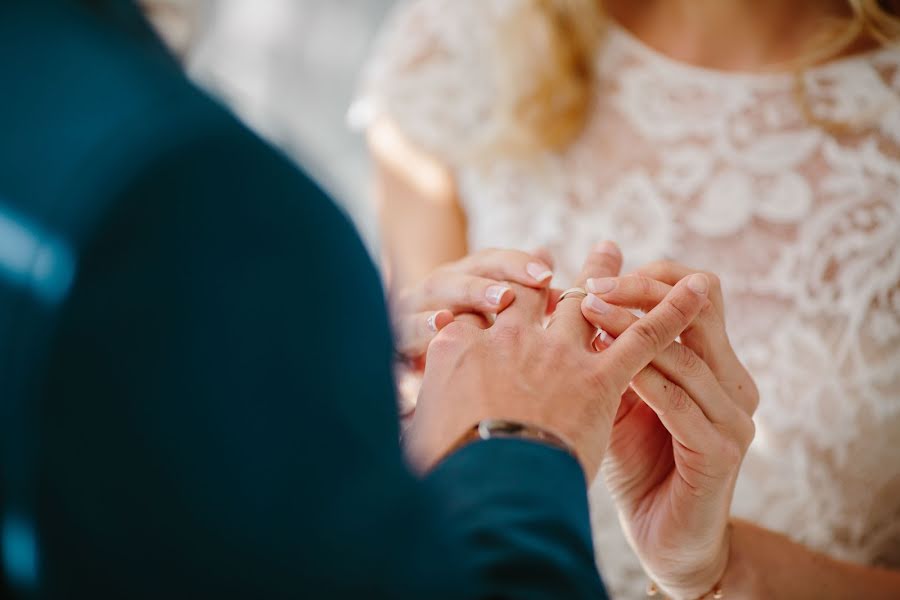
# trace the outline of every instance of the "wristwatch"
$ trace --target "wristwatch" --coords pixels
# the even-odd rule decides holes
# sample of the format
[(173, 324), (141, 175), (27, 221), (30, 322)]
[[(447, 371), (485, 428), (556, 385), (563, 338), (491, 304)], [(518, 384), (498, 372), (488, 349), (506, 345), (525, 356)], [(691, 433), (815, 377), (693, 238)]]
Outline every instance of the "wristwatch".
[(563, 451), (578, 459), (573, 447), (555, 434), (536, 426), (530, 424), (500, 419), (486, 419), (473, 426), (450, 449), (445, 456), (450, 455), (465, 446), (473, 442), (494, 439), (519, 439), (541, 443)]

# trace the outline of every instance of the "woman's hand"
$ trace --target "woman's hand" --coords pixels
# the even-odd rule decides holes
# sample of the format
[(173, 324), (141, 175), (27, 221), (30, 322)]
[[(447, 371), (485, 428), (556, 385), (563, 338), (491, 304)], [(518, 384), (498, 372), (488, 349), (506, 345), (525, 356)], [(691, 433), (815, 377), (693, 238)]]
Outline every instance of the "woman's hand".
[[(681, 335), (681, 343), (672, 343), (633, 379), (617, 413), (603, 469), (604, 478), (618, 506), (623, 526), (650, 577), (672, 598), (697, 598), (711, 591), (724, 574), (730, 554), (728, 526), (732, 496), (742, 459), (754, 435), (753, 414), (759, 399), (755, 384), (736, 356), (725, 332), (723, 300), (718, 280), (713, 274), (699, 274), (673, 262), (651, 263), (632, 276), (589, 280), (587, 288), (593, 293), (583, 301), (582, 309), (586, 318), (616, 339), (640, 320), (624, 307), (650, 311), (662, 301), (677, 282), (687, 277), (690, 288), (708, 290), (709, 299), (699, 315)], [(654, 337), (654, 331), (644, 328), (644, 332)]]
[(511, 250), (484, 250), (438, 268), (418, 284), (405, 288), (395, 299), (393, 309), (398, 351), (409, 361), (421, 363), (429, 344), (438, 332), (454, 321), (460, 314), (471, 314), (479, 317), (475, 321), (485, 327), (490, 324), (490, 317), (500, 313), (513, 302), (516, 293), (510, 283), (536, 289), (546, 289), (552, 278), (552, 262), (545, 252), (539, 251), (533, 254)]
[[(640, 323), (622, 334), (613, 348), (598, 354), (592, 347), (597, 328), (583, 318), (580, 300), (573, 298), (560, 301), (548, 325), (544, 321), (549, 291), (520, 288), (515, 302), (486, 330), (461, 321), (445, 328), (431, 343), (419, 407), (408, 435), (412, 458), (421, 468), (428, 468), (443, 456), (466, 431), (483, 419), (501, 419), (530, 424), (545, 429), (567, 441), (579, 458), (589, 481), (595, 476), (608, 443), (610, 430), (622, 395), (632, 378), (666, 347), (691, 323), (706, 301), (706, 293), (682, 284), (675, 286)], [(611, 244), (601, 244), (589, 255), (577, 284), (582, 286), (588, 278), (618, 273), (622, 257)]]

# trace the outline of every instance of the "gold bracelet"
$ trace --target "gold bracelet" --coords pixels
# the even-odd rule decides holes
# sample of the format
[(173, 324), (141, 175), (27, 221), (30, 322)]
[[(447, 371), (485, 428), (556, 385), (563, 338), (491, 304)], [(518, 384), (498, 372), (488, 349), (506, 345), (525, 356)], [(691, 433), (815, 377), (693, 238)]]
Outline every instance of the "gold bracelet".
[[(717, 600), (723, 599), (725, 596), (722, 587), (722, 583), (720, 582), (713, 587), (713, 589), (697, 598), (696, 600), (706, 600), (710, 598)], [(648, 583), (646, 592), (648, 597), (655, 597), (660, 595), (660, 591), (656, 584), (652, 581)], [(663, 595), (661, 598), (665, 598)]]

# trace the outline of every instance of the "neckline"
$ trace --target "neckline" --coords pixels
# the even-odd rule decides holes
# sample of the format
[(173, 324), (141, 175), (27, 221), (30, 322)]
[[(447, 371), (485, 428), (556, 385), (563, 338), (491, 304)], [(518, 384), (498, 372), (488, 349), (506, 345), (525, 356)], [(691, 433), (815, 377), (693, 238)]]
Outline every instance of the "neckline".
[[(673, 58), (643, 41), (624, 26), (614, 21), (609, 26), (610, 38), (617, 38), (628, 48), (650, 62), (657, 63), (686, 75), (725, 82), (743, 83), (775, 83), (779, 84), (792, 83), (796, 80), (796, 73), (788, 71), (749, 71), (741, 70), (731, 71), (696, 65)], [(815, 77), (855, 64), (870, 64), (875, 60), (883, 56), (898, 52), (897, 48), (889, 46), (882, 46), (851, 55), (841, 57), (803, 70), (804, 77)]]

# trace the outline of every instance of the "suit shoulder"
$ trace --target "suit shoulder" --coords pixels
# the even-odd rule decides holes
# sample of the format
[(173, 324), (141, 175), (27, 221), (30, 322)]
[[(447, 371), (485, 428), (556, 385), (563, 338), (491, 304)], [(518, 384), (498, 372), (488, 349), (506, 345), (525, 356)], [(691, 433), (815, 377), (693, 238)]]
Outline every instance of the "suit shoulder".
[(40, 218), (73, 196), (74, 187), (88, 178), (90, 173), (104, 171), (103, 181), (113, 183), (119, 172), (146, 159), (154, 150), (154, 139), (193, 135), (216, 122), (215, 127), (238, 127), (233, 118), (187, 80), (176, 61), (169, 55), (137, 13), (122, 19), (90, 13), (73, 2), (8, 3), (0, 12), (0, 76), (3, 80), (16, 82), (0, 95), (0, 129), (5, 133), (0, 145), (0, 192), (20, 210)]

